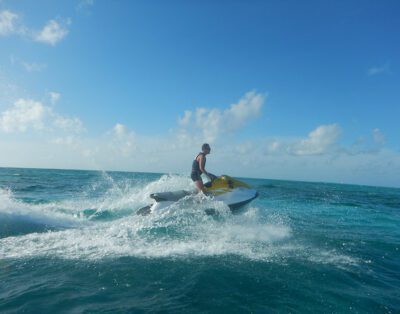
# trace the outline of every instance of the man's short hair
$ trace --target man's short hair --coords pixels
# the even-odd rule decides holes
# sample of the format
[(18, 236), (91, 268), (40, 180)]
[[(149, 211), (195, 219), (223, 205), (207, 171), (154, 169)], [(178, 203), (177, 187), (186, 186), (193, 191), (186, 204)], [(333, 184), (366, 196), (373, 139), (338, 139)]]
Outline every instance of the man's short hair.
[(202, 150), (204, 151), (205, 150), (210, 150), (210, 145), (208, 143), (204, 143), (202, 146)]

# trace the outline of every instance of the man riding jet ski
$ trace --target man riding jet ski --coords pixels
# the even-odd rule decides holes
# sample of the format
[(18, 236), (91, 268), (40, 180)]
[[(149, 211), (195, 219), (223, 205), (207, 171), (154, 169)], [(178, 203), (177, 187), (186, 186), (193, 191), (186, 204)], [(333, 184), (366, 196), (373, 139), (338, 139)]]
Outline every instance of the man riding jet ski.
[[(224, 202), (233, 211), (234, 211), (247, 204), (258, 196), (258, 192), (250, 187), (249, 185), (243, 182), (226, 175), (216, 177), (214, 176), (213, 180), (204, 184), (203, 193), (208, 196), (212, 197), (213, 200)], [(156, 201), (152, 204), (138, 210), (136, 214), (145, 215), (164, 209), (169, 206), (187, 196), (198, 194), (194, 191), (178, 190), (180, 191), (154, 193), (149, 196)]]

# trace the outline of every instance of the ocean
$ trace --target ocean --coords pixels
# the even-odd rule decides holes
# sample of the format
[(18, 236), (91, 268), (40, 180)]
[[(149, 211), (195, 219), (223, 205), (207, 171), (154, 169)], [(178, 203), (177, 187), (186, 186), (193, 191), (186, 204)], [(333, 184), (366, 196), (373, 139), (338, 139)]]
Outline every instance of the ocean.
[[(0, 168), (0, 313), (7, 313), (321, 313), (400, 313), (400, 189), (364, 186), (241, 178), (259, 191), (259, 197), (234, 215), (226, 206), (207, 197), (196, 203), (178, 203), (159, 213), (146, 216), (137, 215), (135, 211), (151, 202), (149, 193), (184, 189), (193, 186), (189, 176), (146, 173)], [(215, 215), (206, 215), (205, 208), (216, 208)]]

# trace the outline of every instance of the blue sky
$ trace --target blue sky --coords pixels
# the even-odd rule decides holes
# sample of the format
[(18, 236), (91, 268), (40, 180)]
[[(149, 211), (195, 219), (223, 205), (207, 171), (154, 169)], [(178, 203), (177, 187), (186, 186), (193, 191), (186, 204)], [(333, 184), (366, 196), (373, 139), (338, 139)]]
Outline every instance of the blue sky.
[(189, 173), (191, 160), (203, 142), (209, 141), (213, 149), (207, 163), (210, 171), (238, 176), (400, 186), (400, 103), (399, 57), (400, 53), (400, 3), (396, 1), (152, 1), (13, 1), (1, 0), (0, 6), (0, 166), (46, 167)]

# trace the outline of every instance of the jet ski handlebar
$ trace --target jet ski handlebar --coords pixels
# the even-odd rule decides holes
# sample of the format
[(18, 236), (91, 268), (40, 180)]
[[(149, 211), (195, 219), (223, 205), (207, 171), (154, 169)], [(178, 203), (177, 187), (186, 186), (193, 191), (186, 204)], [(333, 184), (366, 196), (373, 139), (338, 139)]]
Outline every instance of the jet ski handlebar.
[(212, 182), (213, 181), (217, 178), (217, 176), (211, 173), (208, 173), (208, 176)]

